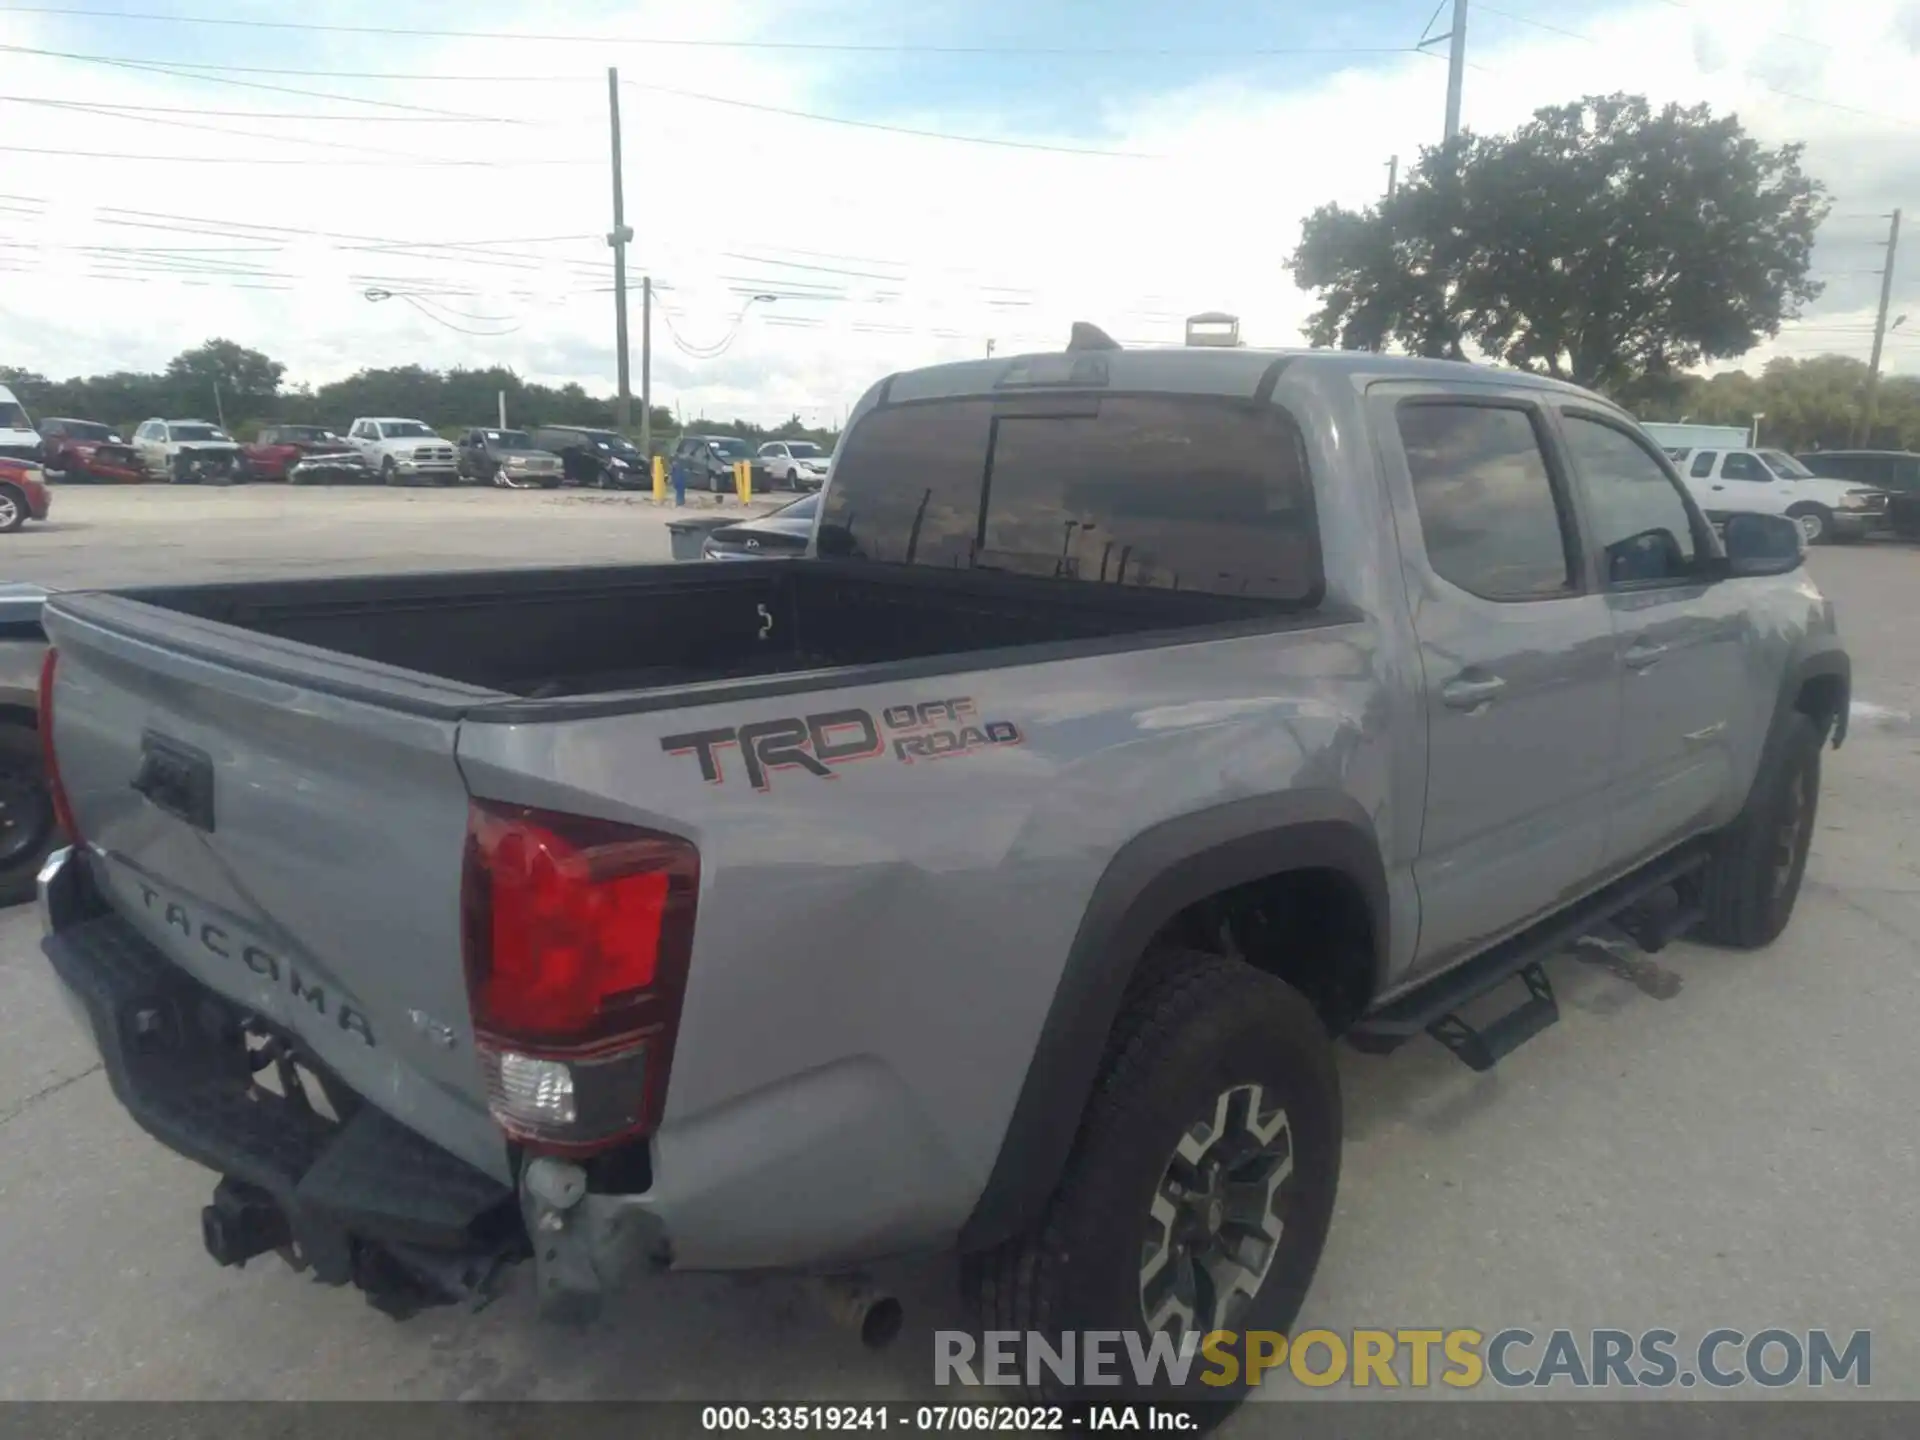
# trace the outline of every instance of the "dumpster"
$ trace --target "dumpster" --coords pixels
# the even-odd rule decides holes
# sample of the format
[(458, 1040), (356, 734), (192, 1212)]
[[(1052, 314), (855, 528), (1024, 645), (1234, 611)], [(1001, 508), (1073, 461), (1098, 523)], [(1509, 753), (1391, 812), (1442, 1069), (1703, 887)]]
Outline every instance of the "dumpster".
[(673, 560), (700, 560), (705, 537), (713, 530), (737, 523), (748, 517), (737, 515), (715, 514), (677, 518), (667, 522)]

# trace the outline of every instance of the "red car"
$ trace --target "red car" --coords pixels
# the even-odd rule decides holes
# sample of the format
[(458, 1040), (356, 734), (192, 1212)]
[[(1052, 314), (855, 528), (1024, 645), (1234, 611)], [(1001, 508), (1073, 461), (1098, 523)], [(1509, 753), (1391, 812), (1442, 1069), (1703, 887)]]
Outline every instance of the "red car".
[(148, 478), (136, 451), (108, 425), (79, 419), (61, 418), (45, 420), (40, 426), (45, 469), (64, 480), (87, 479), (121, 483), (138, 483)]
[(50, 507), (50, 494), (40, 465), (0, 456), (0, 534), (19, 530), (29, 518), (39, 521), (46, 520)]
[(339, 456), (353, 456), (358, 464), (358, 453), (340, 436), (322, 426), (286, 424), (261, 427), (255, 441), (242, 446), (242, 454), (252, 476), (257, 479), (292, 480), (291, 469), (303, 460)]

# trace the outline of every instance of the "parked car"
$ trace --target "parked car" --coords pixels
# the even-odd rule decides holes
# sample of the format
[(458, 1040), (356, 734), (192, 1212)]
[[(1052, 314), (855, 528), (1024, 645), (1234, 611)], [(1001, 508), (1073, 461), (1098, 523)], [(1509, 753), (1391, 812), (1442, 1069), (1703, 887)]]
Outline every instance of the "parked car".
[(0, 457), (0, 533), (9, 533), (20, 530), (27, 520), (44, 521), (50, 512), (50, 494), (44, 471), (40, 465), (8, 457)]
[(538, 427), (532, 433), (532, 441), (539, 449), (561, 456), (564, 478), (571, 483), (595, 487), (633, 489), (652, 487), (651, 467), (636, 446), (617, 431), (559, 425)]
[[(1769, 944), (1792, 917), (1815, 824), (1822, 752), (1847, 730), (1851, 667), (1790, 522), (1734, 513), (1722, 546), (1653, 442), (1611, 401), (1546, 377), (1371, 353), (1113, 349), (971, 361), (888, 377), (854, 408), (808, 551), (789, 561), (289, 580), (56, 596), (49, 603), (53, 781), (78, 838), (45, 872), (45, 954), (96, 1038), (113, 1095), (151, 1135), (219, 1176), (198, 1233), (222, 1265), (274, 1252), (395, 1312), (484, 1296), (504, 1265), (527, 1261), (542, 1314), (587, 1319), (611, 1287), (672, 1284), (670, 1271), (785, 1269), (821, 1274), (870, 1333), (883, 1293), (846, 1275), (877, 1257), (955, 1247), (988, 1330), (1181, 1342), (1216, 1330), (1289, 1332), (1321, 1256), (1336, 1198), (1343, 1125), (1334, 1036), (1383, 1052), (1426, 1033), (1479, 1071), (1559, 1017), (1544, 958), (1609, 922), (1654, 951), (1683, 933), (1739, 949)], [(270, 1057), (317, 1077), (329, 1114), (256, 1083)], [(1526, 994), (1499, 1022), (1465, 1018), (1503, 986)], [(1127, 1381), (1071, 1398), (1130, 1399)]]
[(62, 841), (46, 779), (39, 733), (39, 683), (47, 648), (40, 618), (47, 591), (36, 584), (0, 584), (0, 905), (12, 905), (33, 899), (39, 866)]
[(505, 488), (557, 489), (563, 480), (563, 462), (559, 455), (538, 447), (526, 430), (472, 429), (465, 433), (456, 447), (459, 476)]
[(1802, 453), (1795, 458), (1817, 475), (1874, 487), (1888, 493), (1887, 522), (1895, 534), (1908, 539), (1920, 539), (1920, 454), (1902, 451), (1839, 450)]
[(7, 386), (0, 385), (0, 457), (36, 463), (40, 462), (43, 456), (42, 440), (24, 406)]
[(1887, 498), (1883, 491), (1842, 480), (1820, 478), (1789, 454), (1776, 450), (1682, 448), (1673, 458), (1694, 498), (1717, 524), (1734, 511), (1783, 515), (1796, 521), (1809, 544), (1860, 539), (1886, 524)]
[(148, 478), (137, 449), (108, 425), (80, 419), (54, 418), (43, 421), (39, 427), (43, 449), (43, 466), (50, 478), (62, 481), (93, 480), (120, 483), (138, 483)]
[(831, 455), (810, 441), (772, 441), (761, 445), (755, 462), (764, 472), (770, 485), (782, 485), (794, 490), (818, 490), (825, 482)]
[(421, 420), (396, 417), (365, 417), (354, 420), (347, 438), (387, 485), (451, 485), (457, 483), (458, 473), (454, 447)]
[[(371, 472), (364, 459), (346, 439), (323, 426), (284, 424), (261, 426), (255, 440), (241, 448), (251, 475), (258, 479), (287, 481), (291, 483), (319, 483), (338, 474), (347, 479), (366, 478)], [(309, 465), (306, 474), (297, 477), (294, 473), (304, 462), (326, 460), (325, 465)], [(343, 459), (351, 461), (343, 472)]]
[(155, 418), (145, 421), (134, 431), (133, 444), (148, 474), (177, 483), (227, 483), (248, 478), (239, 444), (221, 428), (201, 420), (167, 420)]
[(791, 558), (805, 551), (811, 540), (820, 500), (819, 492), (814, 492), (753, 520), (722, 526), (711, 531), (702, 542), (702, 559), (723, 560)]
[(689, 470), (688, 489), (703, 489), (716, 493), (732, 493), (735, 488), (733, 467), (736, 462), (754, 460), (754, 451), (747, 441), (732, 436), (705, 436), (681, 436), (673, 452), (673, 459), (685, 462)]

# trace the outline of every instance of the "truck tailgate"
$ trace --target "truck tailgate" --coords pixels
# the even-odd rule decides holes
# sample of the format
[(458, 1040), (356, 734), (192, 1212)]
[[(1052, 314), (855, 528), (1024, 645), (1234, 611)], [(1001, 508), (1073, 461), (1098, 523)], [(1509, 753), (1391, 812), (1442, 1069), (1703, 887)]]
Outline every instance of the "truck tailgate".
[(461, 954), (460, 891), (468, 796), (454, 757), (463, 706), (499, 696), (258, 636), (109, 595), (66, 596), (46, 617), (59, 658), (54, 689), (54, 736), (59, 768), (97, 882), (111, 904), (171, 959), (205, 984), (300, 1036), (319, 1060), (372, 1104), (491, 1175), (507, 1175), (503, 1140), (487, 1114), (485, 1085), (473, 1049)]

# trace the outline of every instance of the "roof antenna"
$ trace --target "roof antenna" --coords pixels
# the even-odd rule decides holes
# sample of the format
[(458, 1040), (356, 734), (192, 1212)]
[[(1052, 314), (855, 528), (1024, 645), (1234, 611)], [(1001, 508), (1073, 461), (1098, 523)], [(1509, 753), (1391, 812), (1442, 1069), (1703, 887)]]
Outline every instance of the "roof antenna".
[(1066, 348), (1066, 352), (1099, 351), (1117, 351), (1123, 347), (1099, 327), (1089, 322), (1078, 321), (1073, 323), (1070, 338)]

